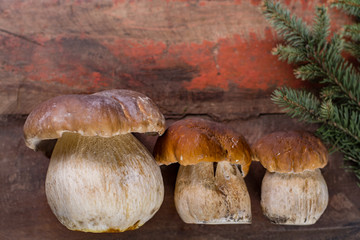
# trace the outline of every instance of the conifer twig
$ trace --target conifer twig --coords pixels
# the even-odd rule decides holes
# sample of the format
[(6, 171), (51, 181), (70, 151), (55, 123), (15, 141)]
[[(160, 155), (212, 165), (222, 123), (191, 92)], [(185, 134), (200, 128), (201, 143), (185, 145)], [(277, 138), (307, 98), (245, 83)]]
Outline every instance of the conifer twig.
[[(302, 20), (290, 15), (289, 11), (282, 8), (280, 4), (272, 1), (264, 1), (264, 14), (277, 31), (285, 39), (285, 44), (278, 45), (273, 52), (280, 60), (298, 64), (298, 66), (294, 71), (295, 76), (300, 79), (316, 81), (321, 85), (318, 96), (305, 90), (296, 90), (285, 87), (274, 90), (272, 100), (281, 107), (290, 116), (309, 123), (320, 123), (317, 133), (322, 139), (344, 154), (344, 160), (353, 163), (345, 167), (354, 172), (360, 181), (360, 74), (358, 69), (341, 55), (342, 51), (346, 49), (356, 57), (360, 58), (360, 36), (355, 35), (360, 32), (360, 24), (346, 26), (344, 33), (334, 34), (329, 42), (328, 38), (330, 31), (330, 20), (325, 7), (317, 7), (314, 24), (311, 30)], [(333, 6), (342, 9), (349, 14), (360, 17), (360, 0), (335, 0)], [(350, 36), (353, 42), (344, 42), (343, 35)]]

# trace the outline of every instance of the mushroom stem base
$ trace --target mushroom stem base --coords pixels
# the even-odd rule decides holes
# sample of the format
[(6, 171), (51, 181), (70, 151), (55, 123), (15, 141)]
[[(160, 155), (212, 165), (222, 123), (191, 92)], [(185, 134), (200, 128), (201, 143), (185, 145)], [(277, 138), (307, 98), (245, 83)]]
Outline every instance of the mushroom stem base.
[(160, 169), (147, 149), (131, 134), (125, 134), (107, 138), (97, 137), (87, 137), (74, 133), (64, 133), (57, 143), (51, 158), (46, 179), (46, 193), (49, 205), (59, 221), (69, 229), (88, 232), (119, 232), (138, 228), (151, 218), (158, 210), (163, 200), (164, 188)]
[(205, 162), (194, 165), (180, 166), (177, 178), (175, 190), (175, 205), (178, 212), (183, 221), (187, 223), (204, 224), (230, 224), (251, 223), (251, 206), (250, 197), (243, 179), (242, 175), (236, 165), (231, 164), (227, 161), (217, 162), (216, 172), (214, 168), (214, 163)]
[(315, 169), (299, 173), (279, 173), (266, 171), (265, 175), (262, 182), (261, 197), (261, 204), (264, 215), (268, 217), (272, 223), (286, 225), (307, 225), (314, 224), (320, 217), (326, 209), (328, 202), (328, 191), (326, 183), (319, 169)]

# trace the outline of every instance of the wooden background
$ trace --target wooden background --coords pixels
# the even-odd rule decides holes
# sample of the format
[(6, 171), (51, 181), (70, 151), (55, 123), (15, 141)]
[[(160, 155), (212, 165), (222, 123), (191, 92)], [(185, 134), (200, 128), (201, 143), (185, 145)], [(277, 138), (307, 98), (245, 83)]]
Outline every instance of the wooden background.
[[(251, 144), (265, 134), (278, 130), (296, 129), (315, 130), (316, 126), (302, 124), (285, 116), (269, 99), (272, 91), (278, 86), (315, 89), (312, 85), (294, 79), (291, 67), (270, 54), (271, 50), (280, 40), (261, 15), (261, 1), (253, 0), (190, 1), (182, 0), (123, 1), (119, 0), (98, 1), (94, 0), (1, 0), (0, 5), (0, 214), (0, 240), (26, 239), (242, 239), (360, 239), (360, 190), (353, 175), (342, 168), (342, 156), (338, 153), (332, 154), (329, 165), (322, 171), (328, 185), (330, 197), (328, 208), (316, 225), (303, 227), (273, 225), (262, 215), (260, 207), (260, 188), (264, 170), (259, 164), (254, 162), (246, 179), (252, 202), (253, 223), (249, 225), (185, 225), (176, 213), (173, 200), (174, 187), (178, 165), (161, 167), (165, 185), (165, 198), (162, 207), (154, 217), (138, 230), (115, 234), (94, 234), (69, 231), (58, 222), (47, 204), (44, 189), (45, 177), (49, 159), (40, 152), (34, 152), (25, 146), (22, 135), (22, 127), (28, 113), (39, 103), (56, 95), (76, 93), (90, 93), (106, 89), (119, 88), (131, 89), (144, 93), (154, 100), (166, 117), (168, 124), (185, 117), (197, 116), (222, 122), (242, 133)], [(315, 6), (326, 2), (318, 0), (282, 0), (283, 4), (311, 24)], [(351, 21), (341, 13), (332, 9), (330, 13), (334, 32)], [(151, 151), (157, 137), (135, 134)]]

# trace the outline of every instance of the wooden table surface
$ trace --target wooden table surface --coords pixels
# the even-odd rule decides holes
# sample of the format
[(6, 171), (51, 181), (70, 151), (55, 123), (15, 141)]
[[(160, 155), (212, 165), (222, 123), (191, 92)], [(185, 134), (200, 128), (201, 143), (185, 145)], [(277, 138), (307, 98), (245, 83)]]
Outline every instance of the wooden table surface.
[[(360, 190), (356, 183), (354, 175), (341, 168), (343, 163), (340, 153), (331, 154), (329, 163), (322, 171), (329, 190), (329, 204), (324, 214), (316, 224), (309, 226), (283, 226), (271, 224), (262, 214), (260, 206), (260, 195), (261, 183), (265, 170), (257, 163), (253, 163), (248, 174), (245, 179), (251, 198), (253, 219), (251, 225), (192, 225), (183, 223), (176, 212), (173, 197), (175, 182), (178, 168), (177, 164), (161, 167), (165, 186), (165, 196), (164, 201), (160, 209), (152, 219), (137, 230), (113, 234), (97, 234), (76, 232), (70, 231), (60, 224), (51, 211), (47, 203), (44, 188), (44, 183), (49, 160), (44, 154), (30, 150), (25, 146), (22, 135), (23, 117), (9, 117), (1, 122), (0, 131), (0, 142), (1, 146), (0, 159), (0, 214), (0, 239), (4, 240), (23, 239), (140, 239), (360, 239)], [(230, 121), (225, 123), (243, 134), (250, 143), (265, 134), (273, 131), (293, 129), (302, 130), (314, 130), (306, 126), (290, 119), (283, 115), (271, 115), (245, 120)], [(136, 134), (149, 150), (151, 150), (157, 137)], [(175, 120), (169, 119), (168, 124)]]
[[(175, 209), (173, 195), (178, 165), (161, 166), (165, 187), (165, 197), (161, 208), (151, 220), (137, 230), (114, 234), (95, 234), (69, 231), (58, 222), (48, 206), (44, 190), (44, 184), (49, 158), (40, 152), (34, 152), (26, 147), (23, 140), (22, 127), (27, 116), (36, 105), (52, 97), (65, 94), (90, 93), (107, 89), (120, 88), (132, 89), (148, 95), (159, 107), (166, 117), (168, 125), (177, 120), (192, 116), (212, 119), (223, 123), (243, 134), (251, 145), (264, 134), (279, 130), (299, 129), (313, 131), (317, 126), (300, 123), (284, 115), (279, 108), (270, 101), (271, 92), (278, 86), (303, 87), (316, 90), (315, 86), (294, 78), (293, 69), (286, 63), (278, 61), (270, 52), (281, 40), (267, 23), (261, 13), (261, 0), (225, 0), (203, 1), (177, 0), (128, 1), (122, 0), (46, 0), (2, 0), (0, 7), (0, 240), (97, 239), (287, 239), (360, 239), (360, 190), (354, 175), (344, 171), (341, 153), (331, 154), (329, 163), (322, 171), (329, 188), (329, 204), (324, 214), (316, 224), (309, 226), (280, 226), (271, 224), (262, 214), (260, 206), (260, 187), (265, 170), (257, 163), (253, 163), (245, 180), (251, 197), (253, 221), (251, 225), (190, 225), (182, 222)], [(310, 24), (314, 14), (314, 7), (327, 1), (281, 0), (283, 4)], [(330, 12), (332, 31), (337, 30), (352, 20), (332, 8)], [(157, 137), (135, 134), (151, 152)]]

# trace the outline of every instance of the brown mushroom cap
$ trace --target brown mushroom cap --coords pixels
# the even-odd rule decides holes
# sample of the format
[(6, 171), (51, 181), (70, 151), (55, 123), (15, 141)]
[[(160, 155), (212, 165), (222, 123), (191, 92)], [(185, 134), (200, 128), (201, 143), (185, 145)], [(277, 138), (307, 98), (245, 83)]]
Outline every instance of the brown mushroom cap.
[(302, 172), (306, 170), (313, 170), (318, 168), (322, 168), (328, 163), (328, 153), (326, 148), (320, 140), (309, 132), (301, 131), (286, 131), (282, 132), (275, 132), (263, 137), (256, 142), (253, 147), (253, 152), (255, 157), (255, 161), (260, 161), (263, 166), (270, 172), (291, 173), (295, 173)]
[(84, 136), (97, 136), (106, 137), (133, 132), (155, 132), (162, 134), (165, 129), (165, 120), (158, 108), (148, 97), (140, 93), (129, 90), (108, 90), (89, 95), (66, 95), (53, 98), (41, 104), (30, 113), (24, 125), (24, 132), (26, 145), (30, 148), (36, 149), (41, 140), (60, 138), (64, 132), (71, 132), (78, 133)]
[(188, 119), (177, 121), (166, 130), (163, 136), (159, 137), (154, 148), (154, 154), (156, 161), (160, 164), (166, 164), (166, 165), (177, 162), (182, 165), (193, 165), (202, 162), (217, 162), (226, 160), (233, 164), (238, 164), (242, 166), (242, 172), (244, 177), (247, 173), (251, 162), (251, 151), (249, 146), (241, 134), (236, 133), (222, 124), (198, 118), (192, 118)]

